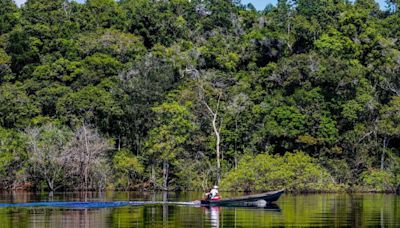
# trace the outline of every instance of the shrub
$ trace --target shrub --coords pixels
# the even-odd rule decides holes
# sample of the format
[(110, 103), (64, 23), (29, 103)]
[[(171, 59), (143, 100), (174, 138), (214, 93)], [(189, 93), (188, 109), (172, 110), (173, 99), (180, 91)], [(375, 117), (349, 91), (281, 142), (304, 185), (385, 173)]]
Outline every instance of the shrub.
[(296, 153), (287, 153), (283, 156), (278, 155), (262, 154), (259, 155), (254, 158), (250, 157), (246, 157), (242, 159), (237, 168), (228, 173), (223, 180), (221, 184), (222, 189), (226, 190), (245, 191), (262, 191), (285, 188), (290, 191), (297, 191), (301, 192), (310, 191), (328, 191), (339, 190), (340, 186), (336, 185), (328, 171), (316, 163), (314, 159), (302, 152), (298, 152)]
[(381, 192), (390, 191), (392, 192), (395, 191), (397, 182), (395, 176), (391, 173), (387, 171), (378, 169), (371, 169), (363, 172), (360, 177), (361, 181), (361, 185), (363, 186), (363, 190), (370, 191), (377, 191)]

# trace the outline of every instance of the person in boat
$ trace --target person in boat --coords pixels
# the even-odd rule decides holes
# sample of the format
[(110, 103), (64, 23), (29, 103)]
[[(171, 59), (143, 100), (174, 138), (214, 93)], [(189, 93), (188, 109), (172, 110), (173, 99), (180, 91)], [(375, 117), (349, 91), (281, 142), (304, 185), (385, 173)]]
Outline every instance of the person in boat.
[(218, 186), (215, 185), (207, 194), (206, 192), (207, 199), (212, 200), (216, 200), (220, 199), (220, 196), (218, 190)]

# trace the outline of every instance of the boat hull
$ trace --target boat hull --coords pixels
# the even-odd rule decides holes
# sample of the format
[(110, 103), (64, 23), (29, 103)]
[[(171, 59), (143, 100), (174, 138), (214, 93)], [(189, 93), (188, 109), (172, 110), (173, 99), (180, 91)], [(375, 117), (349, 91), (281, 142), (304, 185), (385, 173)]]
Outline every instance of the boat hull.
[(245, 196), (241, 197), (224, 199), (220, 200), (201, 200), (201, 205), (210, 206), (232, 206), (239, 205), (237, 206), (245, 205), (249, 203), (255, 202), (263, 200), (268, 203), (274, 202), (278, 200), (282, 194), (283, 194), (284, 190), (280, 190), (278, 191), (268, 192), (266, 193), (254, 195)]

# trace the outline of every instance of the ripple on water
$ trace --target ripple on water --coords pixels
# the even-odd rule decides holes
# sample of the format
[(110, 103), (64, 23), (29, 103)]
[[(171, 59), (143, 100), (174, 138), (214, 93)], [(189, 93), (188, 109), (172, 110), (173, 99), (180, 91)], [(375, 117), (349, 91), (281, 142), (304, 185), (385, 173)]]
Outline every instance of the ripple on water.
[[(109, 207), (77, 208), (33, 207), (29, 206), (14, 208), (4, 207), (0, 209), (0, 217), (1, 227), (129, 227), (274, 227), (278, 226), (351, 227), (400, 227), (400, 196), (385, 194), (322, 194), (290, 195), (286, 194), (274, 205), (263, 208), (249, 207), (203, 207), (168, 205), (142, 206), (118, 205), (122, 207)], [(203, 193), (187, 193), (183, 194), (169, 193), (105, 192), (107, 193), (60, 193), (53, 196), (43, 195), (37, 195), (29, 193), (6, 193), (0, 194), (0, 203), (21, 203), (55, 201), (59, 202), (80, 201), (114, 202), (119, 201), (158, 201), (167, 199), (171, 201), (189, 201), (201, 198)]]

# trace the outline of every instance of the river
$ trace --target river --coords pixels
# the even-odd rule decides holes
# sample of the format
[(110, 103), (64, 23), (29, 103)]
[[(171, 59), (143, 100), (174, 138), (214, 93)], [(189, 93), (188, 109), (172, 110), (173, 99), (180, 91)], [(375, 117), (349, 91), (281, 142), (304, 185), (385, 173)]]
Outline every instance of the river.
[[(170, 205), (144, 206), (132, 206), (97, 208), (30, 207), (0, 207), (0, 227), (93, 227), (97, 228), (106, 227), (250, 227), (278, 227), (307, 226), (319, 227), (323, 226), (332, 227), (400, 227), (400, 196), (389, 194), (302, 194), (298, 195), (284, 194), (276, 204), (262, 208), (254, 207), (203, 207)], [(202, 197), (202, 193), (198, 192), (178, 193), (149, 193), (127, 192), (81, 193), (56, 193), (52, 195), (21, 192), (11, 192), (9, 193), (0, 193), (0, 203), (18, 203), (52, 201), (56, 202), (71, 201), (141, 201), (146, 200), (160, 201), (164, 200), (173, 201), (192, 201)], [(239, 195), (239, 193), (223, 193), (225, 197)]]

